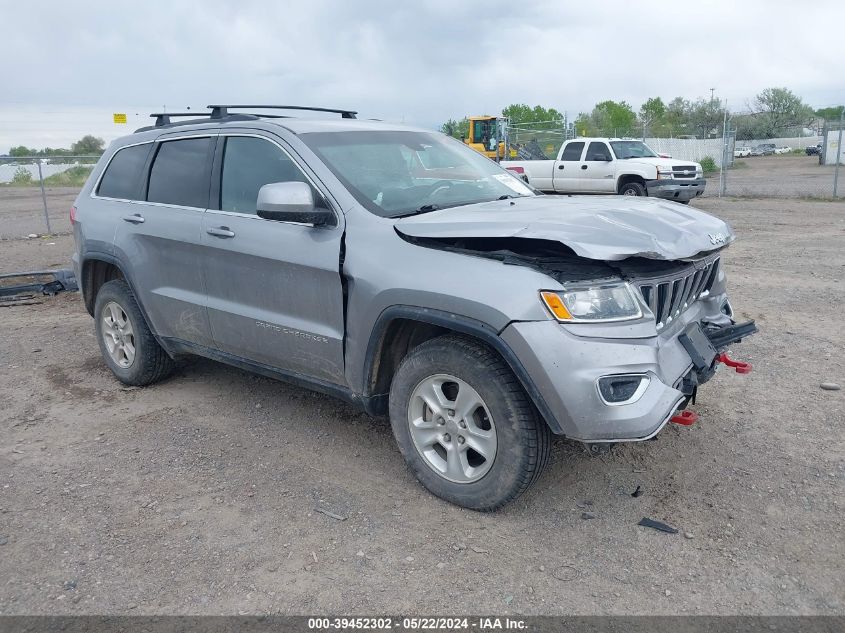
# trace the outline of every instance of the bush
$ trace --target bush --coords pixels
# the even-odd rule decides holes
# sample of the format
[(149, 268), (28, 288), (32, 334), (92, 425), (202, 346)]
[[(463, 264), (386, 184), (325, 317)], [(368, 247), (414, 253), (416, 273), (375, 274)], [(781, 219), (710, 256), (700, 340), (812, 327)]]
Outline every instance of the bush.
[(716, 165), (715, 161), (712, 157), (706, 156), (699, 161), (705, 174), (711, 174), (715, 172), (719, 171), (719, 167)]
[(52, 175), (44, 179), (45, 186), (74, 186), (79, 187), (83, 186), (89, 175), (93, 169), (94, 165), (77, 165), (66, 170)]
[(24, 185), (31, 184), (33, 180), (33, 176), (29, 170), (22, 166), (19, 166), (16, 170), (14, 174), (12, 179), (12, 183), (16, 185)]

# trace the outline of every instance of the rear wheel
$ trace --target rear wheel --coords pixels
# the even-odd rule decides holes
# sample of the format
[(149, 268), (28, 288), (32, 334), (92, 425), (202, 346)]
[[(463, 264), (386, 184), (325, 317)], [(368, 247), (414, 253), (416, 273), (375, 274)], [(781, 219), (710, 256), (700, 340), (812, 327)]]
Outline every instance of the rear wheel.
[(95, 317), (95, 330), (103, 358), (117, 379), (127, 385), (140, 386), (147, 385), (158, 381), (170, 374), (175, 363), (158, 343), (150, 330), (132, 293), (126, 282), (122, 280), (114, 280), (103, 284), (96, 296), (94, 313)]
[(638, 182), (627, 182), (621, 186), (619, 192), (621, 195), (634, 196), (646, 196), (647, 192), (645, 187), (642, 183)]
[(392, 428), (401, 452), (416, 477), (432, 493), (455, 504), (475, 510), (489, 511), (500, 507), (520, 495), (536, 480), (549, 457), (550, 433), (510, 369), (496, 353), (473, 340), (458, 336), (449, 335), (427, 341), (412, 350), (402, 362), (393, 379), (390, 394), (390, 415)]

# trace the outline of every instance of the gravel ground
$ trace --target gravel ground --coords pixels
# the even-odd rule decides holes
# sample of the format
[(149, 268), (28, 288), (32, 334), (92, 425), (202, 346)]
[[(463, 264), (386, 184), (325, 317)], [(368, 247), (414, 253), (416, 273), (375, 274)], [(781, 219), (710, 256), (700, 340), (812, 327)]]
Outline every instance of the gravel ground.
[[(736, 159), (736, 167), (726, 172), (726, 194), (730, 196), (781, 197), (806, 198), (832, 198), (835, 166), (831, 165), (819, 165), (818, 156), (795, 155), (787, 154)], [(719, 189), (719, 173), (709, 178), (705, 196), (717, 196)], [(845, 168), (840, 166), (838, 193), (840, 197), (845, 197)]]
[[(722, 371), (699, 394), (697, 426), (665, 428), (656, 441), (620, 447), (594, 458), (575, 443), (557, 441), (552, 465), (529, 493), (496, 514), (480, 514), (450, 506), (425, 492), (406, 471), (385, 420), (373, 420), (340, 401), (201, 359), (186, 364), (168, 381), (145, 389), (125, 389), (111, 377), (100, 358), (91, 321), (77, 295), (63, 294), (33, 306), (0, 307), (0, 613), (9, 614), (439, 613), (600, 614), (845, 614), (843, 507), (845, 495), (844, 391), (821, 391), (820, 382), (844, 383), (845, 203), (704, 199), (694, 203), (730, 221), (740, 237), (724, 257), (739, 318), (756, 318), (762, 332), (735, 348), (735, 357), (755, 363), (755, 371), (747, 377)], [(65, 264), (73, 246), (69, 237), (0, 242), (0, 272)], [(681, 531), (673, 535), (637, 526), (643, 516), (667, 522)]]
[[(41, 235), (47, 233), (42, 196), (40, 187), (22, 187), (0, 186), (0, 240), (17, 239), (33, 233)], [(52, 232), (57, 234), (70, 233), (69, 211), (79, 191), (77, 187), (46, 187), (45, 191)]]

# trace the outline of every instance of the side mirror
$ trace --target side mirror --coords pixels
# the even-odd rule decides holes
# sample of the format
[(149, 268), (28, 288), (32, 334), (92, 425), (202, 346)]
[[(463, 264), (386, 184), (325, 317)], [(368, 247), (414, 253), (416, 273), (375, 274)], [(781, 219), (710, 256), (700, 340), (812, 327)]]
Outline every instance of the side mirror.
[(266, 184), (259, 189), (256, 207), (258, 216), (265, 219), (314, 225), (319, 226), (334, 224), (335, 218), (334, 213), (328, 209), (316, 208), (312, 189), (308, 184), (301, 182), (281, 182)]

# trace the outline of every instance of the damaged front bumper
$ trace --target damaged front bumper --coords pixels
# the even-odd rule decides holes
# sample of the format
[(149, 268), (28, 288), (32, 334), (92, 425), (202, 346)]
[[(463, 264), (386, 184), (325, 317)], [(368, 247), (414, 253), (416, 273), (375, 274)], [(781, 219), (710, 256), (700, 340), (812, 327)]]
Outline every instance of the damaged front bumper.
[[(706, 320), (707, 309), (701, 302), (684, 313), (674, 326), (651, 338), (598, 338), (579, 335), (553, 321), (511, 323), (500, 335), (519, 357), (555, 419), (548, 422), (556, 431), (572, 439), (590, 443), (599, 442), (640, 441), (653, 438), (694, 395), (698, 387), (713, 376), (725, 347), (757, 331), (753, 323), (736, 325), (725, 318), (719, 326)], [(623, 402), (607, 401), (614, 379), (631, 387)], [(688, 327), (699, 328), (704, 336), (704, 342), (697, 337), (694, 345), (689, 342)]]
[(703, 195), (707, 181), (703, 178), (697, 178), (695, 179), (686, 179), (652, 180), (646, 181), (646, 188), (648, 196), (678, 201), (687, 201)]

